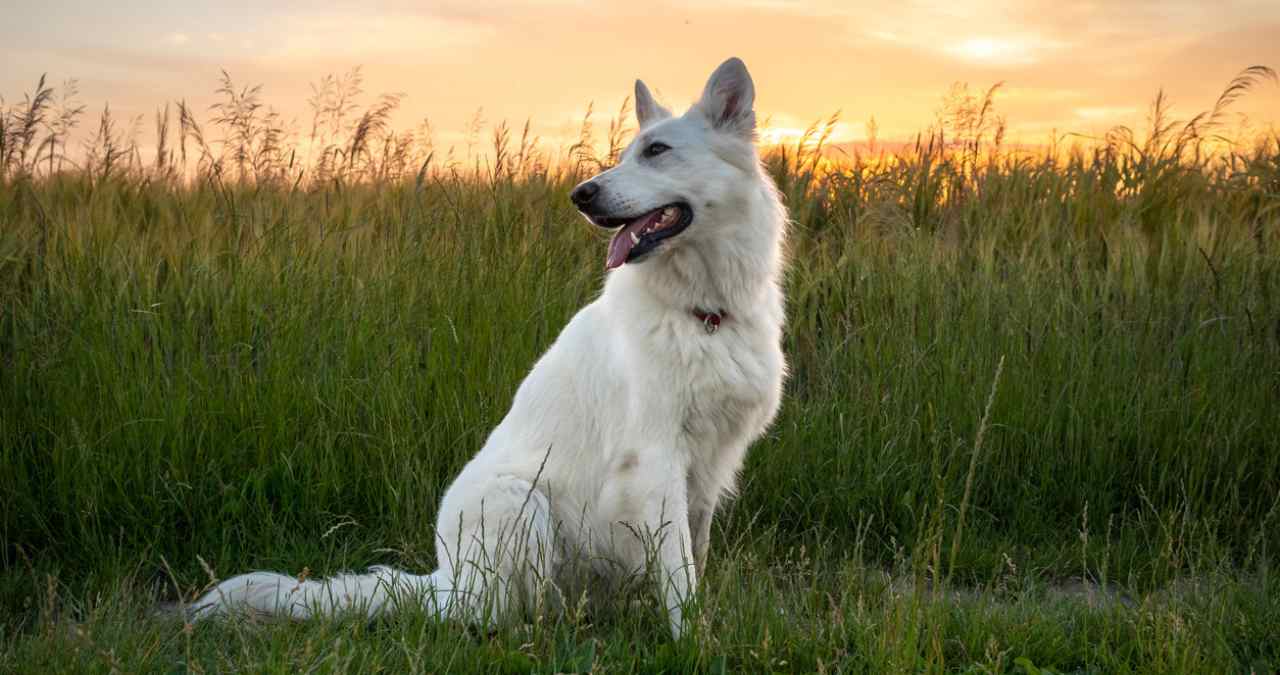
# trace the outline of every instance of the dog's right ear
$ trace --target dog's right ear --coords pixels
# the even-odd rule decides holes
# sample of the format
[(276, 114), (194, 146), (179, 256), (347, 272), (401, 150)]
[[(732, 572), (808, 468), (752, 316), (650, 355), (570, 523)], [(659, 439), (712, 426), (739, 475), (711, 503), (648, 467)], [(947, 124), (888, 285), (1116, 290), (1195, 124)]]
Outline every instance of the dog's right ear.
[(645, 127), (654, 122), (671, 117), (671, 111), (657, 103), (647, 87), (641, 80), (637, 79), (635, 83), (635, 110), (638, 122), (641, 128)]

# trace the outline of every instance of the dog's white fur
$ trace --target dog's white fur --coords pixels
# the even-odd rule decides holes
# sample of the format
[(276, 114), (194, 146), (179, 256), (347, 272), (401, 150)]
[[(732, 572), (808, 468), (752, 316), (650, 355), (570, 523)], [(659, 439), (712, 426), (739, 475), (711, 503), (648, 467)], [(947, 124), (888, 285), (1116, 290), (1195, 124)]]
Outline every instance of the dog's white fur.
[[(199, 617), (237, 608), (302, 617), (355, 609), (375, 616), (410, 596), (436, 613), (487, 624), (540, 601), (554, 588), (562, 598), (624, 576), (646, 572), (656, 581), (674, 636), (684, 631), (683, 605), (692, 596), (706, 560), (711, 521), (718, 502), (732, 491), (749, 444), (762, 435), (778, 410), (785, 370), (781, 346), (784, 312), (781, 279), (786, 215), (774, 186), (761, 167), (755, 149), (754, 87), (743, 63), (735, 57), (714, 71), (699, 102), (678, 118), (657, 104), (643, 83), (636, 82), (636, 109), (641, 128), (617, 166), (591, 179), (599, 188), (597, 208), (624, 217), (674, 202), (688, 202), (695, 216), (688, 228), (652, 252), (609, 273), (602, 295), (577, 314), (519, 387), (509, 412), (447, 490), (438, 512), (437, 572), (419, 576), (380, 566), (367, 573), (310, 581), (261, 571), (226, 580), (196, 603)], [(723, 312), (720, 330), (709, 334), (692, 310)], [(658, 157), (645, 157), (643, 150), (656, 141), (672, 148)]]

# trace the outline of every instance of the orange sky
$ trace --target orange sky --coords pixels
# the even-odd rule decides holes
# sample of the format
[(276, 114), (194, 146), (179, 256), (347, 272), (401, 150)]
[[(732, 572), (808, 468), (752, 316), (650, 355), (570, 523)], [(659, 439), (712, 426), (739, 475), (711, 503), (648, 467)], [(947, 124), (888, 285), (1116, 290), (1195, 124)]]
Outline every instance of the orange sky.
[[(1249, 64), (1280, 65), (1280, 0), (1079, 2), (1072, 0), (1012, 2), (816, 2), (703, 0), (680, 4), (449, 0), (445, 2), (300, 3), (228, 2), (213, 5), (137, 4), (126, 7), (51, 0), (11, 8), (0, 31), (0, 94), (13, 103), (45, 71), (53, 81), (78, 77), (84, 101), (96, 110), (106, 100), (124, 117), (147, 114), (142, 143), (150, 129), (150, 114), (166, 101), (185, 98), (198, 109), (208, 109), (221, 67), (242, 84), (264, 84), (267, 102), (304, 127), (311, 81), (363, 64), (367, 102), (380, 92), (407, 93), (397, 124), (406, 128), (429, 116), (441, 145), (459, 142), (467, 122), (481, 106), (488, 122), (533, 120), (536, 133), (555, 140), (571, 135), (590, 100), (604, 121), (640, 76), (667, 102), (681, 109), (696, 96), (711, 69), (730, 54), (744, 58), (756, 79), (760, 117), (781, 128), (799, 128), (838, 109), (844, 112), (838, 140), (862, 139), (867, 118), (876, 117), (882, 139), (904, 138), (929, 125), (943, 95), (954, 81), (984, 89), (999, 80), (1006, 83), (997, 107), (1009, 120), (1013, 140), (1042, 143), (1052, 131), (1100, 132), (1115, 123), (1141, 125), (1150, 101), (1162, 85), (1183, 116), (1207, 109), (1230, 77)], [(1280, 122), (1280, 87), (1268, 84), (1237, 107), (1259, 126)]]

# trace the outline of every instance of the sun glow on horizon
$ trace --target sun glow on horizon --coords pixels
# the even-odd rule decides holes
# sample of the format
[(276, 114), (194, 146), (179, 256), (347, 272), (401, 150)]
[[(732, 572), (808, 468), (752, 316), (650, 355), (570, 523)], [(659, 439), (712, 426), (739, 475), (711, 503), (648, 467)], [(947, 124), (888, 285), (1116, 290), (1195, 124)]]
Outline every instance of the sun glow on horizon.
[(950, 55), (970, 62), (996, 64), (1030, 64), (1037, 61), (1033, 53), (1032, 41), (1025, 39), (1018, 39), (987, 37), (974, 37), (949, 46), (944, 50)]
[(758, 138), (760, 143), (764, 145), (774, 145), (789, 144), (797, 142), (803, 137), (805, 130), (801, 128), (794, 127), (766, 126), (758, 130)]

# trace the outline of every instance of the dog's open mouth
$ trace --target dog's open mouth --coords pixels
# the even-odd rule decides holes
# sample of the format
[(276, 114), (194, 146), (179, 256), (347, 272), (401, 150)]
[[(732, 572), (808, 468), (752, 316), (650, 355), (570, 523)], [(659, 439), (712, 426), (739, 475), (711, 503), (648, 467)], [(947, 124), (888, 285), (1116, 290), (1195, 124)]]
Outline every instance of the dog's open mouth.
[(684, 203), (673, 203), (632, 218), (593, 218), (594, 223), (607, 228), (620, 228), (610, 242), (606, 262), (606, 269), (614, 269), (626, 263), (638, 260), (655, 249), (665, 240), (682, 232), (692, 222), (692, 210)]

